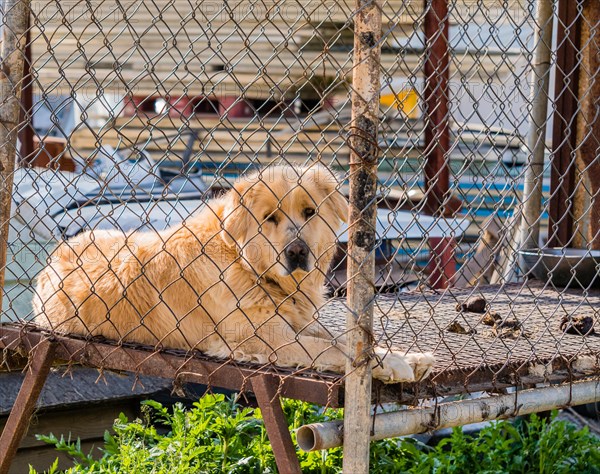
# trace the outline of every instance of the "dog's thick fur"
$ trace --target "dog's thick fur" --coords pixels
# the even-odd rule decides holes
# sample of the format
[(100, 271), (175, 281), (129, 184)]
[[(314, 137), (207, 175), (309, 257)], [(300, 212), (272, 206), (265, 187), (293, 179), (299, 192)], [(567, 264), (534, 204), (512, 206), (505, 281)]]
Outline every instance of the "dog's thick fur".
[[(100, 335), (116, 341), (133, 341), (160, 347), (198, 349), (211, 356), (262, 363), (271, 361), (281, 366), (298, 366), (343, 372), (347, 361), (343, 338), (337, 338), (336, 344), (316, 319), (317, 311), (324, 305), (324, 278), (336, 249), (336, 233), (347, 214), (347, 202), (339, 192), (336, 178), (326, 167), (315, 165), (308, 168), (268, 167), (241, 180), (223, 197), (209, 201), (201, 211), (181, 224), (162, 232), (135, 232), (127, 235), (116, 231), (95, 231), (83, 233), (57, 246), (49, 264), (38, 277), (34, 308), (37, 325), (57, 332), (84, 335)], [(403, 354), (375, 348), (381, 361), (373, 367), (374, 376), (387, 382), (416, 380), (428, 374), (434, 361), (430, 354)], [(289, 256), (293, 244), (298, 251)]]

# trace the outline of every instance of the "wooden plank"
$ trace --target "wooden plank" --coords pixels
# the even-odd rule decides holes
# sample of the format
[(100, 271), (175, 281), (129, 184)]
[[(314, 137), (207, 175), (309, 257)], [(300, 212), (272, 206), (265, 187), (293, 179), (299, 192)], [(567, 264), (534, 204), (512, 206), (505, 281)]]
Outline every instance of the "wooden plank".
[[(259, 74), (257, 64), (249, 59), (236, 63), (230, 74), (211, 70), (212, 63), (217, 69), (223, 65), (223, 61), (208, 62), (203, 66), (191, 63), (175, 65), (160, 61), (167, 68), (155, 67), (158, 63), (154, 63), (152, 73), (147, 72), (146, 63), (132, 64), (130, 69), (115, 71), (111, 69), (94, 68), (93, 78), (83, 61), (76, 61), (69, 64), (59, 61), (62, 77), (80, 77), (84, 79), (75, 85), (68, 85), (66, 90), (73, 90), (84, 96), (94, 96), (100, 83), (104, 92), (109, 92), (124, 96), (128, 94), (145, 95), (180, 95), (186, 93), (216, 95), (240, 95), (243, 89), (245, 97), (260, 99), (271, 99), (274, 89), (285, 92), (287, 98), (295, 97), (300, 86), (306, 83), (306, 70), (314, 68), (316, 76), (318, 69), (326, 68), (326, 74), (346, 77), (351, 70), (347, 68), (340, 68), (337, 64), (343, 64), (342, 58), (328, 58), (324, 60), (319, 59), (308, 69), (307, 62), (289, 62), (295, 66), (276, 66), (272, 64), (265, 68), (265, 74)], [(505, 62), (499, 67), (492, 61), (477, 59), (472, 55), (461, 58), (460, 69), (454, 65), (450, 66), (450, 76), (461, 76), (461, 71), (468, 71), (475, 67), (483, 72), (505, 77), (511, 73), (511, 65)], [(56, 75), (57, 64), (48, 57), (48, 66), (43, 66), (41, 62), (35, 64), (38, 79), (35, 90), (42, 90), (49, 94), (58, 93), (66, 87)], [(399, 63), (397, 55), (390, 55), (382, 59), (382, 68), (394, 72), (395, 76), (403, 77), (421, 69), (420, 60), (412, 58), (404, 58)]]
[[(119, 8), (116, 1), (104, 0), (100, 8), (95, 8), (94, 17), (99, 23), (110, 26), (104, 30), (110, 32), (112, 25), (124, 25), (123, 10), (127, 12), (127, 20), (133, 28), (143, 31), (150, 26), (150, 32), (176, 30), (183, 24), (186, 30), (202, 31), (209, 22), (213, 29), (227, 27), (229, 32), (242, 28), (251, 30), (259, 24), (284, 30), (294, 23), (304, 24), (309, 21), (315, 24), (325, 22), (345, 24), (353, 11), (352, 2), (345, 0), (312, 1), (300, 3), (285, 2), (277, 9), (253, 1), (229, 2), (227, 9), (222, 3), (197, 3), (192, 10), (189, 3), (184, 0), (179, 0), (169, 3), (167, 8), (158, 8), (154, 5), (148, 4), (141, 8), (134, 4)], [(506, 2), (495, 0), (484, 0), (482, 8), (475, 9), (467, 2), (459, 3), (452, 8), (457, 12), (451, 19), (454, 24), (467, 17), (478, 24), (489, 24), (491, 19), (486, 14), (489, 10), (504, 11), (506, 19), (519, 17), (525, 14), (519, 1), (506, 6)], [(382, 4), (383, 24), (411, 24), (419, 20), (423, 13), (423, 3), (392, 0)], [(79, 35), (91, 26), (97, 27), (91, 19), (91, 12), (84, 4), (74, 3), (61, 6), (66, 15), (67, 23), (73, 30), (74, 34)], [(34, 14), (46, 25), (63, 27), (57, 6), (54, 2), (33, 3)]]
[[(59, 6), (53, 3), (35, 5), (35, 25), (43, 25), (44, 35), (34, 30), (34, 66), (42, 83), (50, 94), (56, 86), (56, 70), (70, 77), (91, 77), (87, 62), (99, 64), (93, 70), (94, 80), (79, 82), (77, 91), (95, 91), (99, 80), (104, 91), (145, 94), (172, 92), (176, 94), (196, 86), (200, 91), (215, 86), (217, 95), (223, 92), (238, 94), (248, 86), (247, 94), (265, 98), (271, 95), (274, 83), (289, 96), (306, 80), (306, 72), (313, 70), (320, 75), (345, 76), (350, 74), (349, 58), (351, 43), (345, 36), (337, 44), (347, 44), (349, 49), (338, 51), (329, 44), (342, 28), (346, 35), (352, 34), (348, 20), (353, 10), (351, 3), (334, 1), (301, 3), (284, 2), (276, 7), (246, 1), (230, 4), (200, 3), (191, 10), (188, 2), (178, 0), (164, 9), (144, 3), (123, 6), (117, 2), (105, 1), (92, 12), (84, 2)], [(387, 31), (388, 47), (395, 45), (395, 37), (402, 38), (420, 28), (423, 5), (395, 0), (383, 5), (384, 27)], [(422, 60), (419, 54), (407, 55), (384, 48), (382, 67), (398, 76), (406, 75), (420, 69)], [(509, 61), (490, 60), (489, 56), (466, 54), (460, 57), (460, 70), (482, 69), (489, 74), (504, 74), (510, 71)], [(458, 22), (465, 18), (481, 19), (481, 14), (458, 4), (450, 21)], [(215, 74), (218, 69), (227, 66), (231, 68), (234, 76)], [(510, 14), (522, 13), (521, 5), (505, 10)], [(119, 67), (120, 80), (112, 69), (115, 62), (122, 62)], [(491, 0), (485, 4), (495, 8), (506, 7)], [(102, 44), (111, 44), (110, 50)]]
[[(302, 152), (317, 147), (321, 150), (328, 149), (337, 149), (346, 146), (346, 139), (341, 133), (332, 131), (325, 133), (308, 133), (299, 135), (291, 140), (287, 137), (275, 136), (264, 130), (242, 130), (235, 132), (231, 130), (217, 129), (205, 132), (201, 130), (200, 139), (195, 142), (196, 150), (203, 150), (208, 147), (212, 149), (237, 149), (241, 147), (253, 149), (264, 149), (269, 138), (274, 148), (283, 147), (287, 151), (291, 151), (297, 148)], [(87, 130), (77, 131), (71, 135), (69, 143), (71, 148), (96, 148), (98, 140), (109, 145), (143, 143), (148, 142), (147, 149), (151, 151), (167, 150), (173, 152), (186, 150), (188, 135), (183, 134), (178, 137), (176, 128), (172, 130), (124, 129), (119, 130), (110, 129), (100, 132), (94, 132)]]
[[(122, 61), (120, 55), (103, 51), (101, 57), (96, 59), (90, 57), (85, 48), (78, 50), (73, 46), (65, 45), (71, 52), (65, 53), (45, 52), (33, 57), (33, 65), (42, 78), (53, 73), (56, 81), (56, 64), (60, 65), (61, 69), (67, 71), (78, 71), (84, 76), (90, 72), (86, 69), (91, 65), (95, 74), (105, 75), (114, 71), (114, 66), (117, 62), (122, 77), (126, 80), (148, 74), (148, 64), (152, 63), (152, 75), (171, 74), (176, 70), (180, 76), (188, 74), (193, 77), (211, 79), (218, 71), (211, 66), (225, 66), (235, 75), (250, 75), (256, 78), (259, 70), (266, 71), (270, 74), (289, 75), (299, 78), (304, 77), (307, 70), (314, 70), (316, 74), (323, 75), (323, 66), (327, 66), (326, 75), (339, 76), (338, 70), (345, 76), (351, 73), (351, 66), (347, 62), (349, 52), (327, 51), (326, 55), (323, 50), (308, 51), (304, 49), (301, 53), (291, 50), (273, 51), (273, 44), (252, 45), (252, 53), (247, 52), (245, 42), (241, 41), (237, 45), (227, 42), (227, 51), (216, 56), (215, 51), (223, 48), (224, 43), (214, 42), (213, 49), (202, 52), (194, 52), (193, 59), (188, 53), (184, 58), (181, 53), (171, 56), (168, 49), (163, 46), (152, 51), (150, 55), (124, 51)], [(513, 66), (507, 60), (498, 65), (493, 55), (478, 56), (467, 53), (460, 57), (460, 63), (454, 60), (450, 67), (450, 71), (455, 74), (465, 71), (469, 71), (476, 66), (479, 72), (499, 76), (511, 72)], [(382, 68), (393, 72), (395, 77), (422, 69), (422, 59), (418, 54), (405, 55), (399, 51), (382, 53)], [(37, 45), (37, 50), (47, 50), (47, 44)], [(102, 48), (100, 44), (93, 46)]]
[[(310, 1), (301, 3), (293, 2), (284, 2), (276, 8), (250, 0), (244, 1), (228, 2), (226, 6), (221, 3), (198, 3), (190, 10), (190, 4), (184, 0), (177, 0), (159, 9), (156, 4), (128, 5), (119, 7), (116, 1), (105, 0), (100, 7), (94, 7), (94, 18), (101, 23), (123, 23), (124, 10), (132, 25), (141, 29), (149, 26), (153, 29), (162, 27), (166, 24), (178, 25), (183, 22), (192, 24), (199, 28), (209, 22), (214, 27), (229, 23), (254, 26), (258, 23), (270, 23), (283, 26), (293, 24), (297, 19), (310, 20), (315, 22), (330, 21), (345, 23), (353, 10), (351, 1), (343, 0)], [(418, 3), (410, 3), (400, 0), (391, 0), (382, 4), (382, 12), (385, 19), (407, 22), (418, 17), (422, 11), (422, 6)], [(79, 3), (61, 5), (70, 25), (84, 25), (91, 23), (92, 10)], [(59, 7), (52, 2), (33, 4), (35, 14), (43, 23), (59, 24)]]

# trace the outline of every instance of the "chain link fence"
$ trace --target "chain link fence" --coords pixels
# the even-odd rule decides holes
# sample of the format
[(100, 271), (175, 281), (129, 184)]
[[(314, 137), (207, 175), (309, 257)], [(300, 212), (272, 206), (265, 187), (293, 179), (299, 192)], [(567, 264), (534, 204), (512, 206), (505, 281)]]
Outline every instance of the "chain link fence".
[[(11, 368), (11, 352), (26, 336), (38, 342), (49, 336), (61, 341), (63, 358), (114, 368), (115, 361), (133, 371), (147, 370), (185, 382), (193, 372), (207, 385), (246, 389), (249, 377), (265, 371), (324, 382), (330, 396), (318, 401), (335, 405), (333, 390), (358, 367), (372, 367), (376, 400), (418, 404), (456, 393), (493, 392), (551, 382), (568, 383), (597, 373), (600, 244), (598, 204), (598, 11), (593, 2), (473, 1), (380, 2), (381, 39), (357, 31), (357, 17), (374, 5), (341, 1), (61, 1), (3, 2), (3, 53), (10, 53), (9, 35), (16, 35), (16, 51), (1, 60), (10, 67), (16, 54), (25, 65), (23, 78), (11, 83), (13, 70), (5, 68), (2, 86), (4, 203), (12, 203), (4, 218), (7, 253), (1, 316), (6, 367)], [(379, 117), (369, 123), (351, 110), (364, 92), (357, 84), (356, 43), (381, 52), (374, 83)], [(352, 303), (354, 279), (366, 281), (362, 304), (374, 321), (357, 320), (370, 348), (365, 351), (344, 342), (357, 329), (345, 325), (363, 311)], [(28, 24), (21, 35), (11, 18), (26, 4)], [(374, 264), (358, 262), (348, 245), (364, 249)], [(375, 175), (369, 176), (356, 160), (370, 158)], [(20, 116), (12, 125), (6, 114), (18, 102)], [(160, 361), (150, 370), (143, 355)], [(356, 212), (348, 223), (348, 200)]]

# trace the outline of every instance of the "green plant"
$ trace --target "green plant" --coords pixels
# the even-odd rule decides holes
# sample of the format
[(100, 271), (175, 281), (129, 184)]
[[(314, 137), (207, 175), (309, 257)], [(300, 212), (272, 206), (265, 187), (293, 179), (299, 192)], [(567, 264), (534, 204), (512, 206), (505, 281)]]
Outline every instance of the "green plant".
[[(245, 408), (222, 395), (208, 395), (200, 399), (189, 411), (177, 404), (170, 410), (154, 401), (143, 402), (141, 418), (130, 422), (122, 414), (114, 423), (114, 434), (106, 433), (100, 459), (83, 451), (79, 442), (52, 435), (37, 436), (70, 456), (75, 463), (67, 473), (138, 473), (142, 474), (213, 473), (276, 473), (274, 457), (258, 409)], [(409, 438), (385, 440), (373, 443), (371, 449), (371, 466), (374, 473), (558, 473), (577, 472), (600, 473), (600, 441), (586, 429), (580, 430), (565, 421), (549, 420), (533, 415), (529, 419), (513, 422), (503, 421), (491, 424), (472, 437), (457, 429), (434, 448)], [(342, 410), (326, 409), (294, 400), (285, 400), (284, 409), (291, 431), (306, 423), (335, 419), (342, 416)], [(342, 448), (308, 453), (298, 452), (303, 472), (323, 474), (341, 472)], [(59, 472), (56, 461), (46, 472), (52, 474)]]

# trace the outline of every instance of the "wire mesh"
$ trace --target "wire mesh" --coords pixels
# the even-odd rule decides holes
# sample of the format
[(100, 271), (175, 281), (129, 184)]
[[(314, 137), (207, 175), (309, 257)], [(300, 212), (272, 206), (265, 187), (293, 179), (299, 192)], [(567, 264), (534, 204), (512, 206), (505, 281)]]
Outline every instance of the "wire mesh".
[[(15, 171), (1, 324), (78, 339), (83, 346), (130, 347), (182, 357), (174, 373), (186, 373), (186, 362), (200, 356), (242, 370), (242, 379), (259, 368), (326, 379), (328, 371), (343, 375), (348, 355), (344, 345), (347, 283), (347, 223), (354, 29), (354, 5), (344, 1), (140, 2), (47, 0), (31, 4), (17, 164)], [(453, 1), (446, 2), (382, 1), (380, 120), (378, 124), (377, 225), (369, 239), (376, 261), (373, 375), (384, 382), (426, 380), (412, 395), (500, 389), (509, 385), (571, 379), (597, 372), (599, 348), (594, 332), (598, 324), (599, 247), (598, 220), (598, 120), (593, 111), (597, 79), (598, 16), (594, 8), (577, 2), (566, 25), (557, 1), (553, 3), (552, 23), (538, 24), (533, 1)], [(550, 82), (544, 167), (535, 178), (542, 187), (541, 213), (525, 226), (541, 230), (536, 248), (524, 248), (517, 232), (524, 218), (523, 187), (532, 152), (527, 140), (531, 128), (533, 60), (542, 29), (554, 27)], [(561, 70), (562, 83), (552, 80), (576, 25), (581, 29), (581, 45), (576, 44), (578, 73)], [(560, 168), (558, 150), (568, 142), (571, 165)], [(569, 138), (551, 133), (557, 122), (571, 124)], [(396, 399), (406, 400), (406, 386), (385, 387)], [(577, 96), (570, 109), (560, 102), (566, 87)], [(568, 239), (547, 247), (563, 229), (569, 215)], [(549, 211), (558, 198), (567, 209), (563, 216)], [(3, 29), (11, 12), (2, 10)], [(131, 358), (131, 371), (143, 363)]]

